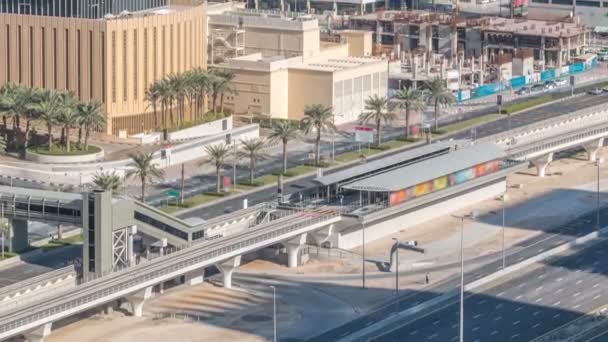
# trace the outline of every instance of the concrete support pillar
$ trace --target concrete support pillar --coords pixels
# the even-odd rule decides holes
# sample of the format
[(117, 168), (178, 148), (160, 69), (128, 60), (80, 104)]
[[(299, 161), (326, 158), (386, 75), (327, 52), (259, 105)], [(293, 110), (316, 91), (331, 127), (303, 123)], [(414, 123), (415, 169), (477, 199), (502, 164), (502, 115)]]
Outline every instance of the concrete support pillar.
[(129, 302), (131, 306), (133, 316), (137, 317), (141, 317), (143, 313), (144, 302), (152, 296), (152, 288), (151, 286), (132, 294), (127, 296), (126, 298)]
[(532, 164), (537, 168), (537, 176), (542, 177), (546, 176), (545, 175), (546, 168), (552, 160), (553, 154), (551, 151), (549, 154), (535, 158), (536, 159), (531, 160)]
[(203, 283), (204, 281), (205, 268), (202, 268), (202, 269), (190, 272), (185, 275), (185, 283), (191, 286), (197, 285)]
[(29, 332), (24, 334), (25, 339), (30, 342), (40, 342), (44, 341), (44, 338), (50, 335), (52, 326), (52, 323), (47, 323)]
[(604, 142), (604, 138), (599, 138), (601, 139), (591, 141), (584, 144), (583, 143), (583, 148), (584, 148), (588, 155), (588, 160), (591, 161), (595, 161), (597, 153), (601, 147), (602, 147)]
[(307, 13), (310, 14), (311, 12), (311, 4), (310, 0), (307, 0), (306, 3), (307, 9)]
[(14, 252), (18, 252), (26, 249), (29, 247), (28, 236), (28, 221), (20, 219), (11, 219), (9, 222), (10, 228), (8, 242), (9, 251)]
[(302, 234), (284, 244), (287, 250), (288, 256), (288, 268), (296, 268), (298, 265), (298, 254), (301, 246), (306, 243), (306, 238), (307, 234)]
[(215, 265), (219, 269), (223, 276), (223, 288), (232, 288), (232, 275), (234, 270), (240, 266), (241, 260), (241, 255), (234, 257), (219, 263)]

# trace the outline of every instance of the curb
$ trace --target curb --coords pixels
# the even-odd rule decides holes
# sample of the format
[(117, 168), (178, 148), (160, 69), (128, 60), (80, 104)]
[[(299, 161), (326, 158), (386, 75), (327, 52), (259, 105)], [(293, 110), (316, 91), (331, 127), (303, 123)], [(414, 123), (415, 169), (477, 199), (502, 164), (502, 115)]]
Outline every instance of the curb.
[[(464, 291), (470, 291), (493, 282), (499, 278), (527, 267), (537, 262), (548, 258), (600, 237), (608, 232), (608, 227), (604, 227), (598, 231), (595, 231), (588, 234), (527, 259), (469, 283), (464, 286)], [(361, 330), (351, 335), (340, 339), (339, 342), (362, 341), (367, 341), (366, 336), (395, 323), (403, 323), (403, 319), (411, 319), (413, 315), (454, 298), (459, 292), (456, 288), (428, 301), (422, 303)], [(382, 334), (374, 337), (379, 337), (403, 326), (405, 324), (401, 324), (396, 328), (385, 330)]]

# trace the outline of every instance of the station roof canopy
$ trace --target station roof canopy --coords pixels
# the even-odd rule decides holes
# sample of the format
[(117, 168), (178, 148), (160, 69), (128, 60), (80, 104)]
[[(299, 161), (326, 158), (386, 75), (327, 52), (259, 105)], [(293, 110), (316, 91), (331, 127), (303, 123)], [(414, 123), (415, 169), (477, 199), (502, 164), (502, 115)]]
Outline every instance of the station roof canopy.
[[(411, 149), (400, 153), (392, 154), (386, 157), (373, 160), (364, 164), (346, 168), (342, 170), (335, 172), (325, 176), (315, 178), (314, 181), (324, 186), (347, 182), (366, 175), (372, 175), (376, 172), (381, 173), (383, 169), (385, 170), (407, 162), (425, 158), (440, 155), (441, 152), (446, 153), (456, 146), (462, 146), (468, 143), (465, 139), (439, 142)], [(387, 173), (382, 173), (382, 176)]]
[(492, 143), (482, 143), (470, 147), (457, 149), (447, 154), (413, 164), (404, 166), (390, 171), (356, 181), (344, 186), (345, 189), (380, 192), (390, 192), (397, 191), (447, 175), (451, 173), (469, 168), (482, 163), (498, 159), (504, 156), (504, 151), (498, 146)]
[(65, 202), (82, 201), (82, 194), (78, 193), (60, 192), (36, 189), (22, 188), (18, 187), (0, 186), (0, 197), (11, 197), (14, 195), (20, 198), (25, 198), (30, 197), (38, 199), (46, 199), (50, 201), (60, 201)]

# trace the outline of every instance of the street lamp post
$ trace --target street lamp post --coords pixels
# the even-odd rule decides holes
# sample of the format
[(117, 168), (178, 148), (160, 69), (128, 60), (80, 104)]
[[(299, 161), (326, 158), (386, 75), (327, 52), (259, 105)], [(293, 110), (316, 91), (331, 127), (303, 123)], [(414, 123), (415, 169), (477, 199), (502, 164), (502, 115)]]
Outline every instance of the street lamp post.
[(476, 216), (476, 212), (472, 212), (466, 215), (457, 216), (461, 222), (461, 227), (460, 250), (460, 261), (461, 265), (460, 274), (460, 314), (459, 341), (464, 342), (464, 255), (463, 251), (464, 231), (464, 221), (468, 218), (474, 220)]
[(505, 218), (506, 203), (508, 196), (506, 192), (501, 196), (502, 198), (502, 269), (504, 270), (506, 266), (505, 242), (505, 238), (506, 220), (505, 222), (506, 216)]
[(273, 341), (276, 342), (277, 342), (277, 328), (276, 309), (276, 287), (272, 285), (270, 285), (270, 289), (271, 287), (273, 291), (273, 330), (274, 332), (273, 337)]
[(392, 239), (397, 242), (396, 243), (396, 266), (395, 271), (396, 269), (395, 286), (396, 306), (396, 314), (400, 313), (399, 312), (399, 260), (399, 249), (400, 243), (399, 239), (395, 238)]
[(233, 162), (233, 188), (236, 187), (236, 173), (237, 155), (237, 148), (236, 141), (233, 140), (234, 159)]
[(600, 158), (596, 158), (597, 174), (597, 181), (596, 202), (596, 229), (598, 229), (599, 231), (600, 225), (600, 166), (601, 162)]
[(365, 289), (365, 227), (364, 218), (363, 216), (359, 216), (359, 221), (361, 222), (362, 232), (362, 288)]

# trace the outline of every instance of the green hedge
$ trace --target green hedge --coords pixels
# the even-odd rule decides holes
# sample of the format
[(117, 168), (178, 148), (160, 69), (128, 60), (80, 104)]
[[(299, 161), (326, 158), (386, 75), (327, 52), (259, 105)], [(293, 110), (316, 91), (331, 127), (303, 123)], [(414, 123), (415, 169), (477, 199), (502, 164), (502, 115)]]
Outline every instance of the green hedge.
[(301, 127), (300, 121), (298, 120), (282, 119), (266, 117), (267, 116), (254, 116), (252, 120), (253, 123), (256, 123), (260, 125), (260, 127), (265, 128), (271, 129), (275, 123), (280, 122), (287, 122), (293, 127), (300, 129)]
[(211, 112), (207, 112), (202, 118), (195, 120), (184, 122), (181, 126), (175, 125), (168, 127), (167, 130), (169, 133), (185, 129), (206, 123), (225, 118), (230, 117), (230, 114), (217, 113)]
[(94, 154), (100, 152), (101, 148), (93, 145), (89, 145), (86, 151), (80, 148), (77, 144), (72, 142), (70, 145), (71, 148), (69, 153), (61, 146), (57, 145), (53, 145), (52, 151), (49, 151), (48, 146), (36, 146), (28, 148), (28, 152), (41, 155), (58, 156), (76, 156), (81, 155)]

